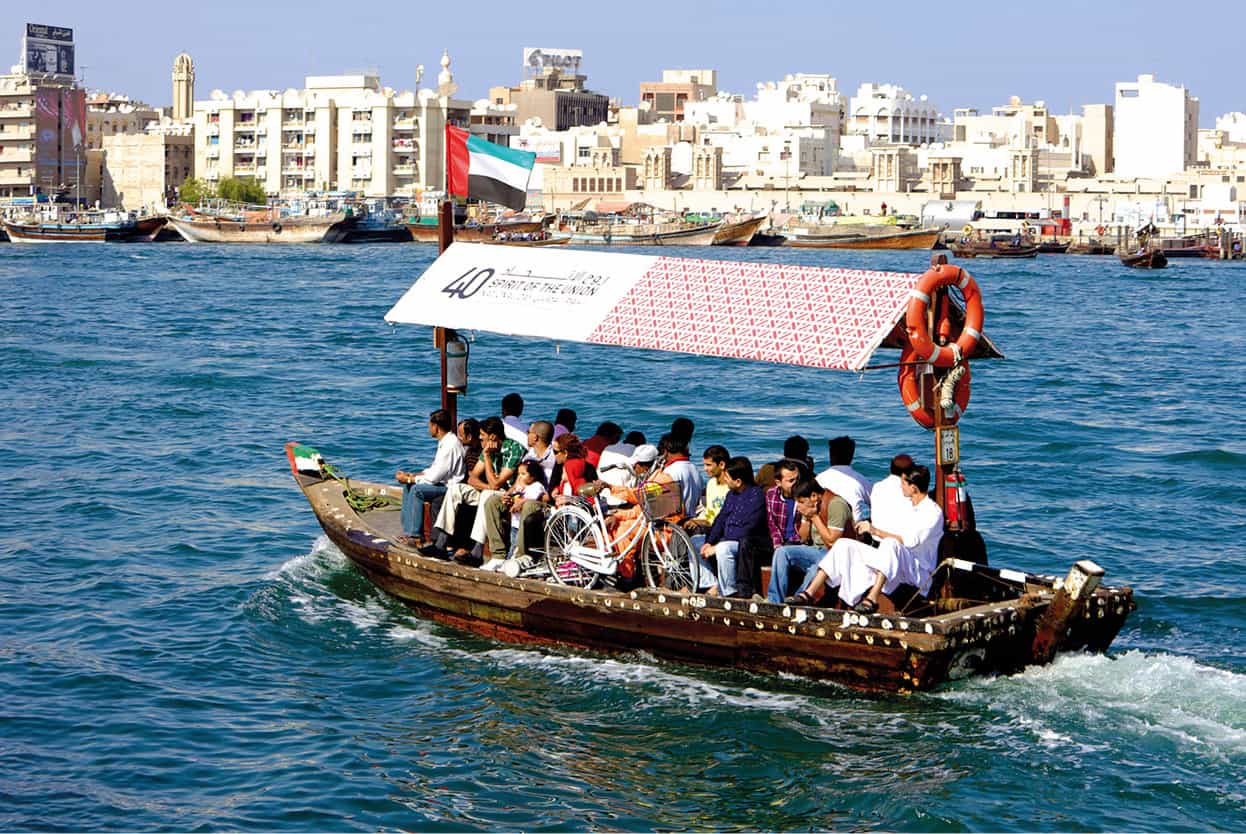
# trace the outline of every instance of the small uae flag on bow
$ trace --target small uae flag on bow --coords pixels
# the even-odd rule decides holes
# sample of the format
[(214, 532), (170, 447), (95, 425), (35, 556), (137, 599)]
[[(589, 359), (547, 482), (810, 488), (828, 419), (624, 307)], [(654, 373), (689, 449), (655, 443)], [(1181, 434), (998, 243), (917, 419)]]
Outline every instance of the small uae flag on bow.
[(518, 211), (524, 210), (527, 198), (527, 184), (536, 159), (536, 153), (518, 150), (492, 143), (471, 135), (466, 130), (446, 125), (448, 192), (452, 195), (498, 203)]

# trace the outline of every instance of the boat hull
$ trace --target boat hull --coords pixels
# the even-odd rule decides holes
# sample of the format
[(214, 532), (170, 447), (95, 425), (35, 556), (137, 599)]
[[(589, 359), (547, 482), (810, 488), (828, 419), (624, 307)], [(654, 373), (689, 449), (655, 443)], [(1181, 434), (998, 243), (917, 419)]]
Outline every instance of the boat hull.
[(304, 243), (337, 242), (350, 230), (343, 213), (337, 213), (323, 217), (297, 217), (283, 218), (274, 221), (250, 222), (199, 215), (193, 218), (169, 217), (168, 222), (187, 242), (198, 243)]
[(949, 250), (956, 256), (962, 258), (999, 259), (1011, 258), (1015, 259), (1024, 258), (1036, 258), (1039, 251), (1038, 245), (1015, 247), (1011, 246), (990, 248), (986, 247), (967, 246), (953, 243), (948, 245)]
[(740, 221), (724, 223), (712, 239), (712, 245), (724, 245), (747, 246), (758, 231), (767, 218), (763, 216)]
[[(456, 226), (454, 230), (454, 240), (465, 242), (493, 242), (496, 235), (503, 232), (512, 233), (533, 233), (541, 231), (544, 227), (544, 220), (537, 220), (469, 226)], [(439, 239), (438, 225), (434, 223), (407, 223), (412, 240), (419, 243), (437, 243)]]
[[(1054, 579), (997, 571), (966, 563), (948, 563), (949, 582), (974, 583), (973, 598), (989, 600), (1009, 583), (1018, 589), (1018, 597), (922, 618), (895, 614), (860, 615), (840, 610), (796, 607), (647, 589), (625, 593), (576, 589), (536, 579), (516, 578), (428, 558), (395, 542), (381, 525), (356, 512), (347, 504), (342, 483), (303, 473), (294, 475), (327, 537), (377, 586), (431, 619), (500, 640), (529, 644), (564, 644), (608, 651), (642, 651), (687, 662), (745, 669), (765, 674), (792, 674), (862, 690), (907, 693), (932, 688), (945, 681), (971, 675), (1015, 672), (1034, 662), (1034, 636), (1039, 618), (1051, 603)], [(1134, 606), (1131, 589), (1098, 588), (1061, 643), (1061, 650), (1105, 650)], [(400, 498), (402, 488), (351, 480), (354, 490)]]
[(1122, 265), (1133, 268), (1146, 269), (1156, 269), (1167, 268), (1168, 260), (1163, 251), (1157, 249), (1141, 253), (1123, 254), (1119, 255)]
[(799, 248), (827, 248), (865, 250), (870, 249), (905, 250), (918, 249), (929, 250), (935, 245), (941, 233), (937, 230), (929, 231), (922, 230), (883, 235), (872, 235), (810, 236), (789, 238), (784, 245)]
[(137, 223), (115, 224), (101, 224), (19, 223), (4, 221), (4, 228), (12, 243), (80, 243), (123, 242), (136, 239)]
[(579, 230), (572, 231), (571, 242), (577, 245), (608, 245), (615, 246), (638, 245), (664, 245), (705, 246), (712, 245), (721, 223), (713, 223), (683, 228), (671, 228), (667, 226), (643, 226), (638, 230), (632, 230), (623, 224), (611, 226), (602, 232)]
[(501, 239), (495, 238), (485, 242), (492, 245), (531, 247), (556, 246), (565, 245), (571, 241), (571, 236), (567, 234), (553, 235), (544, 238), (531, 240)]

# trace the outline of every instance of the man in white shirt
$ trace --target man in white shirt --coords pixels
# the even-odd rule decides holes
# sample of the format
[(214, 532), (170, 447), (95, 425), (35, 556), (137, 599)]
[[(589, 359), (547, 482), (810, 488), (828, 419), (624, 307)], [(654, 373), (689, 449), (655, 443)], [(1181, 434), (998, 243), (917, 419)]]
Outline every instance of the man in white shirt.
[(850, 437), (842, 436), (832, 439), (829, 443), (831, 466), (816, 477), (818, 483), (843, 498), (853, 510), (853, 516), (860, 533), (863, 523), (871, 518), (871, 503), (870, 498), (872, 483), (851, 466), (855, 451), (855, 443)]
[(423, 530), (425, 503), (443, 497), (449, 487), (462, 481), (466, 476), (465, 451), (454, 430), (455, 426), (450, 414), (442, 408), (430, 413), (428, 427), (429, 435), (437, 440), (437, 450), (433, 464), (417, 475), (399, 470), (396, 474), (396, 480), (405, 485), (401, 516), (404, 534), (399, 542), (414, 547), (423, 546)]
[(609, 445), (602, 450), (597, 467), (600, 479), (612, 486), (634, 486), (635, 481), (628, 467), (632, 456), (638, 447), (647, 443), (642, 432), (634, 431), (627, 434), (622, 442)]
[(681, 494), (682, 516), (688, 518), (695, 516), (702, 502), (703, 486), (698, 468), (693, 465), (689, 459), (688, 443), (680, 437), (670, 434), (662, 436), (659, 445), (659, 452), (666, 457), (663, 470), (678, 486)]
[(524, 407), (524, 401), (518, 393), (510, 393), (503, 397), (501, 404), (501, 414), (507, 438), (523, 445), (528, 445), (527, 436), (529, 425), (521, 419)]
[(884, 530), (898, 530), (902, 525), (902, 520), (911, 504), (905, 497), (902, 490), (902, 476), (912, 469), (914, 463), (910, 455), (900, 454), (893, 457), (890, 466), (890, 474), (882, 480), (874, 484), (870, 493), (871, 516), (870, 523)]
[(880, 594), (891, 594), (901, 585), (914, 585), (922, 595), (929, 591), (932, 574), (937, 563), (939, 544), (943, 534), (944, 520), (942, 509), (929, 497), (930, 473), (925, 466), (916, 465), (901, 478), (901, 490), (910, 504), (904, 517), (896, 507), (896, 517), (904, 526), (894, 532), (867, 525), (867, 530), (879, 544), (875, 548), (858, 541), (839, 539), (819, 564), (818, 571), (805, 590), (788, 600), (801, 604), (810, 604), (819, 598), (824, 587), (838, 586), (838, 597), (859, 613), (869, 614), (877, 611)]

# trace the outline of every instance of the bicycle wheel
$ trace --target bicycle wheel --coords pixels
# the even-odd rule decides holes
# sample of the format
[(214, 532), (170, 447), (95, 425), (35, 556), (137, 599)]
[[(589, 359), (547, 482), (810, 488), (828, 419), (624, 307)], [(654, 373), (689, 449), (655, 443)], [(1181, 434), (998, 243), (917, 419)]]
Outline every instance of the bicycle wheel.
[(545, 544), (545, 556), (547, 567), (552, 577), (560, 584), (587, 589), (595, 587), (601, 580), (600, 574), (572, 561), (567, 555), (578, 548), (599, 553), (605, 551), (605, 543), (594, 519), (583, 509), (572, 506), (565, 506), (552, 513), (546, 525)]
[(696, 558), (691, 541), (683, 529), (676, 525), (661, 521), (654, 521), (652, 536), (646, 536), (641, 546), (641, 559), (647, 585), (652, 588), (679, 591), (695, 591), (698, 587), (701, 569), (700, 560)]

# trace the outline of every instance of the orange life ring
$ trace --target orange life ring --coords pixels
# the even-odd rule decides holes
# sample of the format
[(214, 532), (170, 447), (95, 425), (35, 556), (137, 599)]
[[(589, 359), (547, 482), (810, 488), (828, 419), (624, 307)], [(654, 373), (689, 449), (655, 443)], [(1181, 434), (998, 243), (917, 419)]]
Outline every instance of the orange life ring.
[[(980, 340), (984, 319), (984, 311), (980, 291), (974, 279), (960, 267), (942, 263), (923, 274), (911, 292), (906, 314), (906, 328), (909, 345), (918, 359), (942, 368), (951, 367), (968, 358)], [(965, 302), (965, 321), (961, 334), (954, 344), (939, 346), (932, 341), (927, 323), (927, 315), (932, 296), (936, 290), (954, 284), (963, 291)]]
[(1096, 233), (1101, 237), (1106, 231), (1106, 227), (1102, 225), (1096, 226)]
[[(911, 417), (920, 425), (928, 429), (933, 429), (935, 424), (934, 405), (927, 407), (922, 406), (922, 393), (923, 383), (917, 370), (922, 363), (921, 357), (909, 347), (902, 352), (901, 363), (897, 378), (902, 399)], [(965, 373), (956, 384), (953, 394), (953, 407), (950, 414), (946, 415), (944, 420), (945, 425), (954, 425), (967, 408), (971, 391), (971, 377), (968, 360), (963, 362)], [(933, 381), (927, 384), (926, 402), (934, 403), (937, 395)]]

